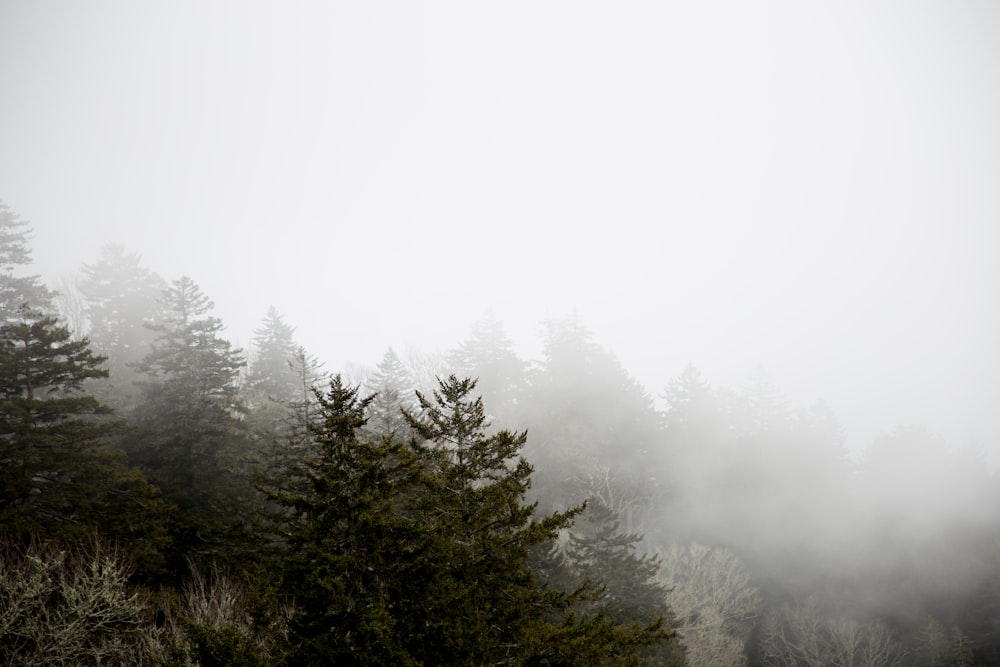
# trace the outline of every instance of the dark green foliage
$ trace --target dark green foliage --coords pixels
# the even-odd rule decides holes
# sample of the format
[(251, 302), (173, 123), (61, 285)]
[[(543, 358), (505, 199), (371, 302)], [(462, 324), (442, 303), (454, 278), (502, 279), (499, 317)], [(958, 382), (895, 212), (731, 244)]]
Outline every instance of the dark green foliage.
[(601, 608), (589, 611), (579, 607), (583, 592), (568, 593), (541, 584), (529, 565), (531, 553), (555, 541), (560, 530), (567, 528), (583, 506), (536, 518), (536, 506), (525, 502), (533, 468), (520, 456), (527, 434), (501, 430), (489, 436), (482, 399), (471, 397), (476, 382), (451, 376), (428, 398), (418, 393), (421, 417), (407, 416), (425, 443), (420, 446), (430, 463), (430, 492), (422, 500), (422, 518), (434, 536), (432, 562), (445, 564), (431, 573), (429, 599), (424, 611), (427, 640), (419, 657), (426, 664), (633, 664), (639, 648), (662, 640), (659, 623), (646, 627), (620, 625)]
[(205, 556), (219, 556), (246, 531), (248, 519), (239, 508), (248, 501), (251, 489), (244, 477), (247, 438), (241, 420), (244, 409), (236, 381), (244, 362), (241, 353), (220, 336), (221, 320), (207, 315), (213, 305), (189, 278), (180, 278), (164, 294), (164, 321), (150, 326), (158, 335), (150, 351), (136, 366), (150, 378), (143, 387), (142, 402), (136, 413), (136, 425), (126, 440), (130, 457), (147, 470), (151, 480), (163, 490), (165, 497), (179, 507), (178, 522), (174, 530), (179, 544)]
[(314, 427), (315, 453), (304, 460), (303, 481), (262, 487), (269, 498), (284, 510), (277, 526), (289, 549), (285, 559), (286, 583), (298, 612), (293, 620), (296, 641), (293, 654), (295, 664), (415, 664), (406, 647), (407, 635), (396, 627), (397, 619), (406, 618), (421, 582), (419, 554), (424, 540), (408, 502), (421, 478), (420, 462), (402, 442), (384, 438), (359, 438), (372, 397), (361, 397), (357, 388), (347, 386), (337, 374), (324, 394), (317, 391), (321, 422)]
[(22, 307), (20, 319), (0, 325), (0, 462), (0, 523), (20, 531), (52, 536), (88, 535), (96, 528), (113, 537), (127, 538), (127, 547), (144, 568), (154, 567), (165, 539), (160, 521), (166, 509), (140, 473), (127, 467), (122, 453), (109, 447), (109, 438), (121, 432), (122, 424), (110, 417), (111, 410), (81, 390), (85, 380), (107, 375), (101, 367), (104, 358), (93, 355), (87, 340), (71, 340), (67, 329), (52, 318)]
[(660, 557), (638, 553), (637, 545), (641, 539), (640, 535), (622, 533), (618, 516), (599, 499), (593, 499), (575, 525), (565, 549), (566, 565), (575, 586), (595, 581), (599, 588), (588, 603), (604, 610), (608, 617), (622, 624), (637, 624), (652, 634), (666, 628), (665, 640), (642, 650), (642, 656), (648, 664), (663, 665), (684, 665), (684, 653), (677, 640), (675, 630), (679, 625), (667, 603), (667, 589), (656, 579), (660, 569)]
[(290, 664), (407, 665), (477, 665), (481, 664), (594, 665), (637, 664), (639, 650), (666, 637), (658, 625), (621, 624), (599, 607), (582, 608), (582, 594), (544, 586), (528, 564), (530, 551), (549, 547), (580, 509), (535, 518), (533, 505), (524, 503), (532, 468), (519, 456), (526, 434), (501, 431), (489, 436), (481, 400), (469, 397), (476, 383), (452, 377), (441, 382), (430, 399), (418, 393), (420, 414), (406, 413), (409, 424), (421, 438), (408, 443), (389, 437), (377, 437), (365, 428), (373, 396), (363, 396), (337, 375), (318, 399), (322, 421), (314, 427), (315, 453), (303, 461), (303, 481), (276, 480), (260, 487), (280, 511), (274, 528), (287, 547), (282, 559), (285, 587), (294, 600)]

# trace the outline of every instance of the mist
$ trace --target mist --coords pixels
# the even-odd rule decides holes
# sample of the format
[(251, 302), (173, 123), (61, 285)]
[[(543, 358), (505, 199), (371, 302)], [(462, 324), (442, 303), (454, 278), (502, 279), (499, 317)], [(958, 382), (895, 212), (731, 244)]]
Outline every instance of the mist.
[[(989, 2), (791, 3), (513, 3), (458, 2), (141, 4), (118, 1), (50, 5), (14, 0), (0, 6), (0, 199), (32, 226), (30, 271), (63, 295), (57, 307), (77, 335), (95, 337), (81, 285), (113, 243), (166, 285), (186, 275), (211, 299), (227, 340), (247, 353), (251, 373), (260, 351), (257, 333), (271, 306), (294, 330), (295, 341), (325, 367), (372, 391), (390, 348), (414, 377), (407, 390), (433, 391), (435, 375), (473, 374), (496, 426), (529, 430), (525, 453), (537, 469), (533, 488), (543, 507), (564, 508), (602, 487), (611, 506), (620, 485), (633, 486), (623, 521), (669, 564), (737, 560), (776, 624), (782, 610), (808, 608), (884, 623), (911, 639), (927, 619), (906, 617), (907, 606), (981, 640), (990, 633), (969, 620), (983, 587), (996, 576), (997, 466), (1000, 461), (1000, 269), (995, 256), (1000, 244), (1000, 42), (1000, 8)], [(751, 661), (766, 661), (768, 629), (760, 618), (737, 618)], [(135, 370), (111, 357), (113, 382)], [(503, 373), (483, 361), (495, 346)]]

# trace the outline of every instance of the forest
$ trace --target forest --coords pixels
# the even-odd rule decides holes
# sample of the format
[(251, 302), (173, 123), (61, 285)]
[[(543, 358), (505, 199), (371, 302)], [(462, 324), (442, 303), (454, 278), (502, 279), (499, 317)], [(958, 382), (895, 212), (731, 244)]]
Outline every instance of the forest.
[[(467, 339), (447, 353), (401, 354), (390, 347), (379, 360), (337, 371), (299, 344), (278, 303), (263, 315), (247, 350), (227, 341), (211, 300), (191, 277), (163, 278), (122, 245), (107, 244), (98, 257), (81, 258), (80, 282), (56, 293), (31, 272), (31, 225), (7, 206), (0, 207), (0, 663), (14, 665), (465, 665), (914, 666), (1000, 665), (1000, 487), (981, 451), (948, 443), (919, 426), (891, 426), (857, 458), (849, 457), (836, 415), (825, 405), (790, 406), (763, 372), (739, 389), (713, 385), (692, 365), (652, 396), (575, 316), (545, 320), (540, 358), (520, 359), (500, 320), (472, 322)], [(324, 276), (331, 290), (364, 288), (334, 271)], [(345, 313), (331, 313), (346, 326), (365, 327)]]

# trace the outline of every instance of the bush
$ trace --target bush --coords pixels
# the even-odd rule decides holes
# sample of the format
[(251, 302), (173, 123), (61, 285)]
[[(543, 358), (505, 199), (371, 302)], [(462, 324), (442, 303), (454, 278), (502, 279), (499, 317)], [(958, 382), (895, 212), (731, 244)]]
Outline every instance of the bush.
[(128, 581), (131, 571), (125, 559), (118, 551), (96, 540), (86, 547), (71, 547), (35, 542), (23, 549), (8, 545), (0, 549), (0, 663), (7, 665), (46, 665), (70, 663), (77, 665), (144, 665), (157, 663), (162, 633), (152, 623), (152, 607), (146, 594), (129, 588)]
[(165, 663), (182, 667), (210, 667), (226, 665), (267, 666), (281, 663), (287, 634), (286, 615), (276, 596), (277, 585), (260, 572), (250, 575), (248, 584), (215, 570), (207, 574), (193, 567), (191, 577), (163, 609), (170, 638)]

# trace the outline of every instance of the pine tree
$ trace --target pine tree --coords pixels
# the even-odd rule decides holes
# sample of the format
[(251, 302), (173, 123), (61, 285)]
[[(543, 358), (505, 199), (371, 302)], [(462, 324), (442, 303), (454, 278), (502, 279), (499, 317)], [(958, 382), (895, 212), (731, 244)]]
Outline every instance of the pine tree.
[(277, 478), (259, 487), (281, 509), (276, 526), (288, 549), (284, 570), (286, 586), (294, 597), (297, 614), (292, 621), (296, 639), (292, 664), (417, 665), (407, 646), (411, 638), (397, 626), (416, 606), (425, 565), (418, 556), (422, 536), (410, 505), (421, 476), (421, 463), (412, 450), (397, 439), (367, 437), (364, 428), (372, 396), (362, 397), (358, 388), (349, 386), (336, 374), (325, 393), (317, 392), (320, 421), (313, 429), (316, 452), (303, 460), (303, 479), (297, 482)]
[[(270, 365), (275, 373), (256, 375), (252, 370), (250, 384), (259, 390), (249, 389), (249, 411), (246, 422), (258, 442), (254, 455), (256, 467), (255, 480), (266, 484), (267, 480), (282, 478), (290, 485), (301, 476), (303, 458), (315, 453), (312, 430), (320, 421), (320, 412), (316, 389), (323, 385), (327, 377), (318, 358), (308, 353), (302, 345), (275, 345), (286, 352), (285, 367), (279, 374), (276, 363)], [(268, 386), (283, 393), (283, 399), (263, 392)], [(274, 341), (288, 340), (283, 336), (277, 336)], [(273, 362), (277, 361), (278, 355), (269, 355)]]
[(299, 379), (293, 364), (298, 348), (294, 338), (294, 327), (289, 325), (272, 305), (268, 310), (260, 327), (255, 330), (252, 344), (254, 353), (247, 377), (246, 386), (249, 391), (256, 396), (255, 403), (261, 403), (269, 399), (284, 405), (298, 398), (300, 391)]
[(31, 251), (28, 245), (30, 233), (29, 223), (23, 220), (0, 200), (0, 322), (19, 319), (22, 306), (27, 306), (34, 311), (43, 311), (47, 313), (51, 311), (51, 294), (36, 276), (14, 276), (14, 269), (31, 263)]
[(560, 530), (568, 528), (583, 506), (535, 518), (536, 505), (525, 502), (533, 467), (520, 455), (528, 435), (501, 430), (489, 436), (482, 398), (471, 398), (476, 381), (451, 376), (428, 398), (418, 392), (421, 416), (408, 415), (410, 423), (427, 444), (421, 445), (432, 471), (430, 492), (425, 496), (422, 517), (428, 532), (437, 537), (432, 558), (443, 565), (432, 572), (429, 598), (416, 623), (426, 636), (417, 655), (424, 664), (497, 664), (506, 661), (515, 664), (633, 664), (640, 647), (660, 641), (663, 635), (658, 624), (645, 627), (620, 625), (600, 609), (590, 612), (577, 608), (581, 595), (544, 587), (528, 565), (532, 551), (553, 543)]
[(664, 641), (645, 648), (641, 651), (646, 663), (666, 666), (684, 664), (684, 652), (677, 639), (675, 631), (679, 624), (667, 602), (668, 590), (656, 579), (660, 569), (660, 559), (656, 556), (639, 553), (637, 548), (642, 536), (622, 532), (620, 520), (616, 513), (598, 499), (592, 499), (583, 515), (577, 521), (564, 551), (572, 585), (581, 585), (586, 582), (600, 582), (600, 589), (589, 601), (590, 605), (604, 609), (609, 617), (620, 623), (637, 625), (655, 633), (662, 627), (669, 629)]
[(367, 386), (375, 394), (369, 406), (369, 427), (373, 433), (391, 437), (405, 438), (409, 433), (408, 425), (403, 415), (403, 410), (412, 410), (415, 406), (412, 400), (415, 384), (412, 375), (390, 346), (384, 354), (374, 374), (368, 378)]
[(531, 549), (551, 547), (559, 530), (568, 526), (578, 509), (535, 519), (533, 506), (523, 501), (532, 468), (518, 456), (525, 435), (503, 431), (487, 436), (482, 401), (468, 397), (476, 383), (452, 377), (440, 383), (431, 400), (417, 394), (422, 412), (407, 419), (424, 441), (376, 437), (365, 428), (372, 399), (336, 376), (319, 400), (323, 422), (313, 429), (318, 452), (303, 461), (305, 484), (287, 484), (279, 478), (260, 487), (281, 510), (274, 529), (287, 548), (282, 567), (287, 591), (294, 599), (292, 664), (409, 665), (452, 664), (635, 665), (641, 647), (657, 643), (663, 634), (656, 628), (623, 625), (610, 619), (603, 610), (576, 609), (581, 596), (542, 585), (527, 564)]
[(476, 323), (469, 335), (449, 356), (449, 361), (457, 377), (468, 377), (477, 379), (477, 387), (486, 401), (494, 418), (504, 420), (510, 418), (523, 401), (527, 380), (527, 364), (516, 355), (513, 344), (500, 321), (491, 316)]
[(142, 376), (134, 367), (149, 351), (156, 334), (148, 325), (156, 323), (160, 319), (161, 309), (159, 298), (167, 284), (160, 276), (143, 266), (139, 255), (126, 252), (122, 245), (108, 244), (102, 248), (97, 262), (83, 266), (79, 289), (86, 301), (86, 316), (88, 327), (88, 336), (97, 350), (108, 357), (109, 380), (100, 386), (101, 396), (120, 410), (130, 410), (135, 407), (136, 391), (134, 385)]
[(288, 325), (272, 305), (268, 311), (260, 327), (256, 330), (252, 343), (252, 360), (243, 385), (248, 411), (246, 424), (257, 442), (257, 451), (253, 453), (258, 468), (277, 468), (285, 470), (304, 454), (303, 446), (309, 437), (306, 425), (309, 421), (308, 414), (315, 401), (311, 389), (317, 381), (318, 366), (294, 340), (294, 327)]
[(245, 412), (236, 379), (244, 364), (242, 353), (221, 337), (222, 321), (208, 314), (214, 306), (191, 279), (183, 276), (163, 292), (164, 321), (150, 326), (158, 335), (150, 351), (136, 366), (149, 377), (136, 416), (136, 427), (127, 438), (129, 456), (147, 470), (152, 481), (162, 488), (166, 498), (178, 505), (181, 517), (177, 536), (179, 544), (202, 552), (219, 554), (227, 534), (239, 534), (246, 524), (238, 509), (250, 493), (249, 483), (241, 476), (247, 441), (240, 417)]
[(72, 341), (68, 329), (52, 318), (22, 306), (19, 320), (0, 325), (0, 462), (0, 523), (19, 532), (66, 538), (80, 537), (97, 530), (111, 536), (125, 539), (127, 548), (145, 571), (159, 568), (160, 552), (167, 542), (161, 521), (167, 509), (140, 473), (127, 467), (123, 452), (110, 448), (109, 439), (121, 431), (122, 423), (112, 417), (110, 409), (82, 391), (85, 380), (107, 375), (101, 365), (105, 358), (93, 354), (86, 339)]
[(527, 424), (533, 434), (533, 443), (527, 451), (538, 467), (539, 498), (545, 507), (565, 507), (578, 497), (588, 497), (595, 492), (591, 481), (595, 476), (611, 482), (614, 487), (630, 497), (615, 500), (635, 507), (628, 517), (630, 531), (646, 533), (652, 531), (657, 495), (671, 481), (663, 478), (671, 471), (661, 453), (659, 421), (651, 400), (641, 385), (626, 372), (617, 358), (592, 340), (590, 332), (575, 318), (547, 321), (542, 363), (533, 376), (525, 411)]

